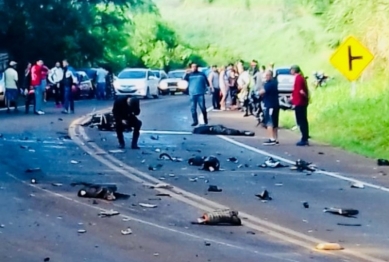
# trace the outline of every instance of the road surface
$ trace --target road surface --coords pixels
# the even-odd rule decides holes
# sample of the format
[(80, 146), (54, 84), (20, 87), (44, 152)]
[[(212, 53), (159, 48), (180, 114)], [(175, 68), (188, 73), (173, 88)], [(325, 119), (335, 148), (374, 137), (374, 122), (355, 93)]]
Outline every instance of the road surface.
[[(53, 261), (129, 261), (133, 262), (150, 261), (302, 261), (389, 261), (389, 254), (386, 250), (389, 243), (387, 216), (389, 192), (387, 178), (379, 175), (372, 162), (314, 143), (313, 147), (296, 150), (291, 144), (296, 137), (288, 131), (282, 132), (281, 145), (265, 149), (259, 144), (264, 136), (263, 130), (255, 127), (255, 119), (244, 119), (235, 112), (210, 112), (210, 124), (218, 123), (256, 131), (257, 137), (243, 138), (191, 135), (191, 122), (187, 95), (142, 101), (142, 112), (140, 117), (144, 123), (138, 151), (127, 149), (122, 153), (112, 153), (117, 147), (116, 134), (78, 125), (93, 111), (108, 110), (112, 102), (90, 101), (78, 101), (75, 115), (61, 115), (59, 109), (49, 108), (44, 116), (0, 113), (0, 171), (0, 261), (43, 261), (46, 257)], [(76, 196), (79, 186), (70, 186), (73, 182), (115, 183), (121, 193), (128, 194), (130, 198), (111, 201), (87, 199)], [(203, 226), (190, 224), (205, 212), (228, 207), (239, 211), (244, 226)], [(327, 171), (309, 175), (285, 168), (265, 169), (257, 167), (266, 159), (268, 153), (285, 161), (303, 158), (314, 162)], [(186, 160), (194, 155), (208, 156), (213, 155), (219, 158), (223, 171), (207, 172), (188, 165)], [(323, 207), (357, 208), (361, 212), (355, 219), (323, 213)], [(334, 242), (344, 246), (344, 251), (320, 252), (315, 250), (315, 246), (322, 242)], [(254, 196), (266, 188), (274, 199), (265, 203)], [(158, 159), (160, 152), (166, 152), (175, 157), (183, 158), (182, 163)], [(350, 188), (351, 179), (364, 181), (367, 185), (362, 189)], [(170, 183), (174, 189), (151, 189), (150, 184)], [(99, 217), (99, 212), (111, 210), (120, 212), (119, 216)], [(217, 185), (223, 192), (207, 192), (209, 185)], [(350, 161), (363, 164), (364, 168), (372, 173), (353, 167)], [(122, 235), (121, 231), (131, 227), (132, 235)], [(139, 203), (154, 204), (156, 208), (143, 208)], [(148, 167), (163, 164), (159, 170), (150, 171)], [(234, 156), (240, 161), (234, 164), (226, 160)], [(37, 171), (25, 172), (29, 168), (41, 168)], [(304, 208), (302, 202), (309, 202), (310, 208)], [(342, 226), (337, 223), (361, 225), (357, 226)], [(159, 193), (166, 193), (171, 196), (155, 196)], [(336, 164), (324, 159), (337, 159)], [(131, 134), (126, 134), (128, 146)]]

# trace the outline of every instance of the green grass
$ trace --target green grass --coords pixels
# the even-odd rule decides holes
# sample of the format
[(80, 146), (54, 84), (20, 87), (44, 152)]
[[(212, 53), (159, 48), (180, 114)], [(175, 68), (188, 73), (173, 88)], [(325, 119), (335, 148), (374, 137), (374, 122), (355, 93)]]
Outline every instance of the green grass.
[[(245, 60), (257, 59), (262, 64), (273, 62), (280, 65), (300, 64), (306, 75), (312, 78), (311, 73), (316, 70), (323, 70), (336, 78), (325, 88), (318, 90), (312, 90), (312, 102), (309, 108), (309, 117), (311, 129), (311, 134), (315, 139), (370, 157), (389, 158), (389, 122), (387, 115), (389, 96), (388, 87), (389, 79), (377, 70), (371, 70), (363, 81), (358, 82), (358, 92), (355, 98), (350, 98), (350, 84), (329, 64), (329, 57), (333, 51), (329, 46), (339, 41), (345, 32), (356, 35), (365, 41), (372, 32), (379, 31), (376, 27), (374, 31), (362, 28), (360, 24), (345, 25), (341, 23), (344, 16), (335, 14), (337, 26), (342, 27), (343, 32), (338, 34), (326, 31), (326, 26), (332, 23), (324, 18), (313, 15), (313, 7), (301, 4), (302, 0), (251, 0), (248, 8), (245, 1), (239, 0), (214, 0), (214, 4), (208, 4), (202, 0), (155, 0), (162, 16), (177, 32), (183, 40), (195, 46), (205, 48), (209, 45), (218, 51), (205, 57), (209, 63), (227, 63), (233, 57), (239, 57)], [(289, 127), (293, 126), (295, 122), (291, 113), (284, 113), (281, 118), (282, 126)], [(384, 50), (389, 48), (389, 42), (380, 40), (378, 46), (371, 46), (375, 41), (367, 42), (373, 50)], [(343, 11), (353, 6), (349, 0), (349, 6), (335, 6), (344, 4), (341, 0), (337, 0), (331, 8), (332, 12), (339, 10)], [(382, 62), (380, 57), (386, 58), (383, 51), (376, 59), (377, 64)], [(383, 15), (379, 21), (386, 21)], [(370, 21), (364, 24), (375, 24)], [(364, 35), (360, 32), (370, 32)]]

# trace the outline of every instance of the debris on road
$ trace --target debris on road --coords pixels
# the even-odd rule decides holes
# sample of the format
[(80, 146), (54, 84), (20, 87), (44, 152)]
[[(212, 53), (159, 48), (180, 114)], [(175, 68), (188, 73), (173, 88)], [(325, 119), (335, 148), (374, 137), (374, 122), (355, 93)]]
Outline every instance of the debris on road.
[(40, 172), (41, 170), (41, 168), (28, 168), (28, 170), (27, 168), (25, 172), (28, 173)]
[(156, 136), (151, 135), (151, 137), (150, 135), (151, 140), (159, 140), (159, 136), (158, 135)]
[(358, 227), (363, 226), (361, 224), (357, 224), (343, 223), (337, 223), (337, 225), (342, 226), (351, 226)]
[(115, 150), (109, 150), (109, 153), (113, 154), (120, 153), (124, 153), (124, 151), (119, 149)]
[(205, 246), (211, 246), (211, 243), (207, 241), (204, 242)]
[(316, 249), (321, 250), (330, 251), (343, 250), (343, 247), (341, 246), (337, 243), (321, 243), (316, 246)]
[(238, 215), (238, 211), (226, 210), (218, 210), (216, 211), (204, 213), (202, 217), (198, 218), (197, 222), (193, 222), (193, 224), (212, 225), (219, 225), (224, 224), (237, 225), (235, 226), (241, 225), (241, 220)]
[(152, 171), (156, 171), (162, 168), (164, 166), (162, 164), (158, 164), (154, 166), (150, 165), (149, 164), (148, 170)]
[(171, 174), (173, 173), (169, 174), (169, 177), (175, 177), (175, 174)]
[(5, 225), (4, 224), (0, 224), (0, 228), (5, 228)]
[(31, 184), (37, 184), (37, 183), (36, 179), (31, 179)]
[(352, 183), (350, 187), (352, 188), (363, 189), (365, 187), (363, 183), (359, 182), (354, 182), (356, 183)]
[(128, 235), (132, 234), (132, 230), (129, 228), (128, 228), (124, 230), (121, 230), (121, 234), (124, 235)]
[(93, 184), (83, 183), (84, 187), (78, 191), (78, 195), (79, 197), (88, 198), (97, 198), (104, 199), (110, 201), (115, 200), (116, 198), (115, 194), (117, 190), (117, 189), (116, 185), (103, 185)]
[(282, 185), (283, 187), (283, 183), (276, 183), (275, 186), (281, 187)]
[(389, 166), (389, 160), (385, 159), (378, 159), (377, 161), (377, 165), (380, 166)]
[(219, 187), (215, 185), (210, 185), (208, 189), (208, 192), (222, 192), (222, 189), (221, 188), (217, 188)]
[(139, 206), (146, 208), (156, 208), (157, 206), (158, 205), (143, 203), (139, 203)]
[(309, 209), (309, 203), (307, 202), (303, 202), (303, 207), (307, 209), (308, 207)]
[(86, 233), (86, 230), (82, 229), (80, 229), (76, 232), (83, 234), (81, 233)]
[(194, 156), (196, 157), (189, 158), (188, 163), (189, 165), (194, 166), (202, 166), (206, 157)]
[(284, 165), (279, 161), (274, 160), (272, 157), (268, 157), (270, 158), (267, 158), (263, 164), (259, 165), (259, 167), (266, 168), (268, 167), (273, 168), (279, 168), (286, 167), (288, 166)]
[(202, 170), (208, 171), (210, 172), (219, 171), (220, 169), (220, 164), (219, 160), (215, 157), (214, 156), (210, 156), (206, 158), (205, 158), (202, 166)]
[(149, 188), (152, 189), (159, 189), (157, 188), (164, 189), (171, 189), (174, 187), (170, 185), (165, 183), (159, 183), (155, 185), (150, 185)]
[(258, 194), (254, 195), (262, 200), (269, 201), (267, 200), (272, 200), (272, 198), (267, 190), (262, 191), (260, 194)]
[(339, 215), (347, 217), (354, 217), (359, 214), (359, 211), (355, 209), (346, 209), (336, 208), (330, 207), (332, 208), (324, 208), (323, 212), (327, 213), (336, 214), (334, 215)]
[(73, 164), (78, 164), (79, 162), (75, 160), (71, 160), (70, 163)]
[(319, 155), (324, 155), (324, 152), (318, 152)]
[(312, 172), (316, 171), (316, 170), (315, 166), (311, 163), (304, 161), (306, 160), (298, 159), (295, 163), (295, 165), (291, 167), (291, 170), (296, 170), (301, 172), (305, 171), (309, 171)]
[(229, 162), (238, 163), (239, 162), (237, 158), (233, 157), (231, 157), (226, 160)]
[(218, 135), (237, 136), (255, 136), (255, 133), (251, 131), (240, 130), (224, 127), (226, 126), (220, 125), (207, 125), (205, 126), (201, 126), (194, 128), (193, 132), (194, 134), (213, 135)]
[(159, 155), (159, 159), (164, 160), (169, 160), (175, 162), (181, 162), (184, 160), (181, 158), (172, 157), (168, 154), (166, 153), (162, 153)]
[(48, 258), (47, 256), (46, 259), (45, 257), (43, 261), (45, 262), (49, 262), (50, 260), (49, 256)]
[(115, 216), (121, 214), (117, 211), (112, 210), (108, 211), (103, 211), (98, 214), (99, 217), (108, 217)]
[(156, 148), (155, 151), (155, 152), (159, 153), (157, 152), (161, 152), (162, 151), (158, 148)]
[(198, 178), (189, 178), (189, 181), (192, 182), (197, 182), (198, 180)]
[(254, 235), (257, 234), (253, 231), (247, 231), (246, 233), (249, 234)]
[(58, 183), (52, 183), (52, 186), (59, 187), (63, 185), (64, 184)]
[(171, 197), (171, 195), (166, 193), (157, 193), (156, 196), (165, 197)]

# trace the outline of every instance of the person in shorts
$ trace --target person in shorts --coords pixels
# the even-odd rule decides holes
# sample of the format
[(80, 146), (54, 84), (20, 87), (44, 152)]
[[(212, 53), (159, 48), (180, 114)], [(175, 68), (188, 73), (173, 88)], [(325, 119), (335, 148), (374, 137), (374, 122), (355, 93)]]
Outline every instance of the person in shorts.
[(19, 92), (18, 87), (18, 74), (16, 70), (17, 63), (13, 61), (9, 62), (9, 67), (5, 70), (4, 74), (5, 80), (5, 95), (6, 99), (7, 113), (10, 113), (10, 108), (12, 101), (14, 104), (15, 112), (19, 111), (18, 110), (17, 105), (18, 96)]
[(263, 89), (260, 90), (260, 94), (263, 98), (264, 108), (265, 106), (264, 115), (264, 119), (268, 134), (269, 139), (264, 142), (263, 145), (274, 145), (278, 144), (278, 135), (279, 113), (279, 97), (278, 86), (277, 82), (273, 77), (273, 72), (270, 70), (265, 70), (265, 81)]

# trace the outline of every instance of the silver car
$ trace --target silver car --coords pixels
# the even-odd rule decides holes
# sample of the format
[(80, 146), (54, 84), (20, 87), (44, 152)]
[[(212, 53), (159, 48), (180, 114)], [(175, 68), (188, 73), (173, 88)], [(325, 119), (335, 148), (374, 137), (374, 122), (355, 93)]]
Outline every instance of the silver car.
[(186, 72), (185, 70), (173, 70), (175, 71), (170, 71), (168, 74), (168, 78), (166, 79), (161, 80), (159, 84), (159, 89), (162, 94), (169, 94), (173, 95), (177, 92), (181, 92), (185, 94), (189, 93), (188, 92), (188, 85), (187, 81), (183, 80), (183, 78)]

